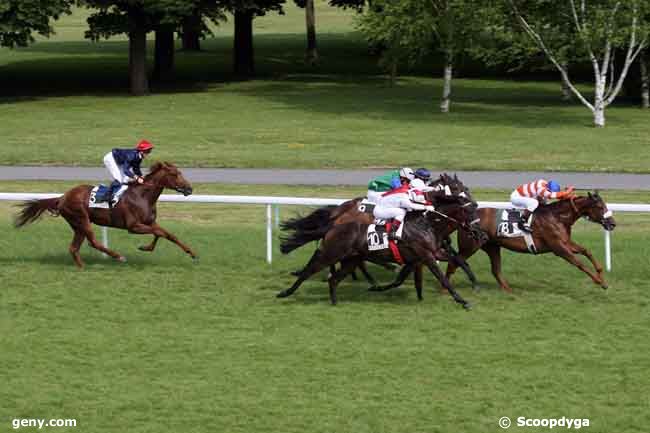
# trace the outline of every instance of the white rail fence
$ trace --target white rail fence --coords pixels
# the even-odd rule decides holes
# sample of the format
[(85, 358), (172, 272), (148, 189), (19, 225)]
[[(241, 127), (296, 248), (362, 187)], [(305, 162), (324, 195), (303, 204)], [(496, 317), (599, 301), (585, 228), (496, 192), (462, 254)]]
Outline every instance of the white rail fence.
[[(238, 196), (216, 195), (192, 195), (187, 197), (179, 195), (161, 195), (159, 202), (196, 203), (239, 204), (266, 205), (266, 244), (267, 262), (272, 263), (273, 213), (273, 207), (275, 207), (275, 226), (279, 226), (279, 205), (296, 205), (315, 206), (338, 205), (349, 199), (319, 198), (283, 197), (263, 196)], [(0, 193), (0, 201), (20, 201), (60, 197), (61, 193)], [(609, 210), (619, 212), (631, 212), (650, 213), (650, 204), (615, 204), (611, 203), (607, 205)], [(612, 266), (611, 253), (611, 232), (604, 230), (605, 248), (605, 262), (607, 271), (611, 271)], [(510, 202), (478, 201), (479, 207), (491, 207), (501, 209), (511, 207)], [(104, 245), (108, 245), (108, 231), (104, 226), (102, 232)]]

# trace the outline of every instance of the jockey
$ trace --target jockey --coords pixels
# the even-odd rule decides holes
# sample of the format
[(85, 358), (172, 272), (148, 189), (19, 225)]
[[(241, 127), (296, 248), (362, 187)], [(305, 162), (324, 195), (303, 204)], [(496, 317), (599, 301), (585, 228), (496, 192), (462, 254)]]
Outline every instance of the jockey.
[(405, 167), (399, 170), (394, 170), (383, 175), (375, 178), (368, 184), (367, 200), (372, 203), (376, 204), (380, 201), (382, 194), (389, 191), (402, 186), (406, 182), (410, 182), (414, 177), (413, 170), (407, 167)]
[(431, 179), (431, 175), (430, 171), (424, 168), (420, 168), (415, 171), (414, 175), (414, 179), (410, 183), (411, 187), (421, 191), (428, 191), (433, 189), (428, 185)]
[(134, 149), (122, 149), (116, 148), (105, 155), (103, 161), (113, 180), (109, 188), (109, 194), (108, 201), (110, 206), (114, 195), (118, 196), (127, 188), (122, 185), (126, 185), (131, 182), (135, 182), (142, 184), (144, 181), (140, 166), (142, 161), (152, 150), (154, 146), (148, 140), (141, 140)]
[(570, 186), (561, 192), (561, 187), (559, 183), (552, 180), (548, 182), (542, 178), (536, 181), (521, 185), (511, 193), (511, 202), (516, 208), (525, 209), (522, 215), (522, 224), (524, 229), (529, 232), (532, 231), (531, 226), (533, 214), (538, 207), (540, 202), (545, 203), (550, 199), (564, 199), (569, 198), (574, 190), (574, 186)]
[(401, 240), (404, 225), (403, 222), (407, 212), (412, 210), (427, 211), (433, 211), (434, 207), (424, 199), (422, 192), (410, 187), (406, 182), (400, 187), (384, 193), (375, 208), (373, 213), (376, 218), (385, 220), (394, 219), (395, 223), (391, 227), (391, 232), (388, 234), (390, 239), (396, 239)]

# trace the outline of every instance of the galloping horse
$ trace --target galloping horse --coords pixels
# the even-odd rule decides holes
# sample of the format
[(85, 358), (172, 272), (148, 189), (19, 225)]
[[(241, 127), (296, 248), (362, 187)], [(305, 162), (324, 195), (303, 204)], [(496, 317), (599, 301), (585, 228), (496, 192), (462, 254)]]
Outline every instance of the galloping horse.
[[(582, 217), (599, 224), (606, 230), (611, 231), (617, 226), (601, 196), (596, 192), (583, 196), (573, 197), (544, 206), (540, 206), (535, 212), (534, 216), (532, 237), (538, 254), (552, 252), (572, 264), (591, 277), (595, 283), (606, 289), (607, 285), (604, 280), (602, 267), (588, 249), (578, 244), (571, 239), (571, 228), (576, 221)], [(480, 248), (486, 252), (490, 259), (492, 273), (504, 291), (511, 293), (513, 291), (501, 274), (501, 257), (500, 252), (502, 247), (520, 253), (530, 253), (524, 238), (505, 238), (497, 237), (497, 227), (501, 210), (490, 208), (484, 208), (479, 210), (481, 228), (487, 233), (489, 240), (483, 244), (478, 242), (459, 230), (458, 234), (459, 254), (466, 259), (470, 257)], [(574, 254), (581, 254), (588, 258), (596, 270), (596, 274), (592, 273)], [(450, 261), (446, 274), (448, 278), (454, 273), (456, 266)]]
[[(279, 293), (278, 297), (287, 297), (294, 293), (305, 280), (322, 269), (340, 262), (341, 268), (329, 276), (330, 300), (332, 304), (337, 304), (336, 286), (363, 261), (371, 261), (378, 264), (396, 262), (395, 255), (388, 249), (369, 251), (367, 233), (369, 224), (356, 221), (346, 223), (334, 225), (327, 233), (294, 284), (288, 289)], [(425, 264), (457, 302), (467, 308), (471, 307), (453, 288), (440, 270), (436, 262), (436, 255), (441, 246), (441, 239), (434, 227), (439, 216), (436, 212), (411, 211), (407, 214), (404, 224), (404, 238), (397, 245), (401, 258), (406, 265), (415, 266), (419, 264)], [(450, 213), (457, 211), (458, 219), (461, 224), (469, 226), (477, 217), (476, 204), (463, 197), (450, 197), (442, 200), (450, 209), (444, 209)], [(422, 299), (422, 286), (416, 284), (419, 299)], [(294, 245), (300, 240), (294, 236), (291, 241)]]
[(56, 216), (61, 215), (75, 232), (69, 250), (77, 266), (82, 268), (83, 264), (78, 251), (86, 238), (92, 247), (122, 262), (127, 261), (121, 254), (107, 248), (98, 241), (93, 232), (91, 222), (99, 225), (125, 229), (134, 234), (153, 234), (154, 238), (151, 244), (138, 248), (143, 251), (153, 251), (159, 238), (162, 237), (176, 244), (194, 259), (198, 256), (177, 238), (156, 223), (156, 203), (164, 188), (173, 189), (187, 196), (192, 193), (192, 186), (183, 176), (177, 167), (167, 162), (157, 162), (151, 168), (150, 173), (145, 176), (143, 184), (134, 184), (128, 188), (118, 203), (111, 209), (89, 208), (89, 199), (93, 187), (89, 185), (81, 185), (73, 188), (60, 197), (48, 199), (27, 201), (22, 204), (22, 210), (16, 218), (15, 227), (19, 228), (35, 221), (46, 211)]
[[(330, 206), (322, 207), (303, 217), (298, 217), (285, 221), (280, 225), (283, 231), (293, 232), (288, 236), (284, 237), (281, 246), (282, 253), (286, 254), (310, 242), (322, 240), (330, 229), (334, 226), (351, 222), (357, 222), (363, 224), (372, 224), (375, 218), (372, 213), (362, 210), (363, 197), (347, 201), (338, 206)], [(435, 189), (425, 193), (426, 199), (436, 204), (440, 198), (451, 197), (463, 197), (473, 202), (469, 189), (454, 175), (443, 174), (430, 185)], [(451, 242), (444, 238), (444, 251), (438, 250), (436, 260), (455, 260), (468, 276), (473, 285), (476, 285), (476, 279), (468, 264), (458, 256), (451, 246)], [(368, 272), (363, 261), (358, 266), (371, 285), (370, 290), (381, 290), (386, 287), (379, 287), (372, 276)], [(449, 234), (459, 227), (451, 223)], [(295, 271), (292, 275), (299, 276), (301, 271)], [(336, 272), (333, 265), (330, 273)], [(408, 275), (408, 271), (404, 277)]]

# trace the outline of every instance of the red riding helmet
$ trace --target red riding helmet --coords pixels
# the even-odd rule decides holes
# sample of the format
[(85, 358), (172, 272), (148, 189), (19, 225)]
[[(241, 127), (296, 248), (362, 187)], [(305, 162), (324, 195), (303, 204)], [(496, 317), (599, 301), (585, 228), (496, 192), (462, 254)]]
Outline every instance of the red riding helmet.
[(153, 144), (146, 140), (141, 140), (138, 144), (136, 148), (139, 151), (148, 151), (154, 148)]

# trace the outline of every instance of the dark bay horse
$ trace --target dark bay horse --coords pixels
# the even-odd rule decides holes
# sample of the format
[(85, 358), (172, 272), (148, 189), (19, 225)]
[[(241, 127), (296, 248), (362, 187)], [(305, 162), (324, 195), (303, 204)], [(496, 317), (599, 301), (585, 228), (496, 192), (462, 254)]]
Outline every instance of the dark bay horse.
[(22, 208), (15, 221), (15, 227), (19, 228), (36, 221), (46, 211), (63, 217), (75, 232), (69, 250), (77, 266), (84, 267), (78, 251), (86, 238), (92, 247), (120, 261), (127, 261), (122, 255), (105, 247), (95, 237), (91, 223), (103, 226), (125, 229), (134, 234), (151, 234), (155, 236), (150, 244), (139, 248), (143, 251), (153, 251), (159, 238), (162, 237), (176, 244), (194, 259), (198, 256), (177, 238), (156, 223), (156, 203), (164, 188), (173, 189), (187, 196), (192, 193), (192, 186), (183, 176), (177, 167), (168, 162), (158, 162), (152, 165), (150, 173), (145, 176), (143, 184), (133, 184), (126, 191), (118, 203), (111, 209), (89, 207), (89, 198), (93, 185), (81, 185), (73, 188), (60, 197), (49, 199), (28, 201), (22, 204)]
[[(372, 224), (375, 218), (372, 213), (361, 210), (364, 197), (360, 197), (345, 202), (337, 206), (330, 206), (322, 207), (303, 217), (293, 218), (283, 222), (281, 226), (282, 230), (291, 233), (282, 239), (281, 252), (286, 254), (313, 241), (319, 241), (324, 238), (328, 231), (334, 226), (351, 222), (357, 222), (363, 224)], [(436, 205), (438, 200), (450, 197), (459, 197), (472, 201), (470, 190), (454, 175), (453, 177), (445, 173), (430, 184), (435, 189), (425, 193), (426, 199)], [(447, 237), (444, 241), (444, 250), (438, 250), (437, 260), (455, 260), (457, 266), (461, 267), (468, 276), (473, 285), (476, 286), (476, 279), (468, 264), (458, 256), (451, 246), (451, 242)], [(387, 286), (378, 286), (376, 282), (366, 269), (365, 264), (361, 261), (359, 268), (371, 286), (370, 290), (377, 291), (385, 290)], [(448, 226), (450, 235), (458, 226), (452, 223)], [(400, 283), (391, 287), (398, 287), (410, 272), (406, 272)], [(420, 275), (421, 265), (416, 270), (416, 278)], [(295, 271), (293, 275), (298, 276), (301, 271)], [(330, 273), (336, 272), (333, 265)]]
[[(294, 284), (288, 289), (279, 293), (278, 297), (287, 297), (294, 293), (305, 280), (326, 267), (341, 263), (341, 267), (330, 276), (328, 281), (331, 304), (337, 304), (336, 286), (363, 261), (370, 261), (380, 264), (396, 262), (390, 249), (369, 251), (367, 240), (368, 223), (353, 221), (333, 226), (327, 233)], [(437, 253), (441, 246), (440, 236), (435, 232), (435, 218), (440, 217), (434, 212), (411, 211), (407, 214), (404, 224), (404, 238), (397, 245), (404, 264), (411, 266), (422, 264), (428, 268), (453, 297), (455, 301), (467, 308), (471, 307), (453, 288), (436, 263)], [(458, 210), (458, 217), (462, 224), (468, 225), (477, 218), (476, 206), (465, 198), (463, 202), (449, 203), (448, 212), (453, 213), (453, 209)], [(419, 299), (422, 299), (422, 286), (415, 284)], [(459, 200), (462, 198), (452, 198), (451, 200)], [(292, 242), (299, 240), (294, 238)]]
[[(599, 224), (606, 230), (613, 230), (616, 224), (601, 196), (596, 192), (583, 196), (573, 197), (544, 206), (540, 206), (535, 212), (532, 227), (532, 237), (538, 253), (546, 253), (551, 252), (567, 261), (591, 277), (594, 282), (602, 287), (607, 288), (603, 275), (603, 268), (588, 249), (571, 240), (571, 233), (572, 227), (577, 220), (582, 217)], [(458, 233), (459, 254), (466, 259), (470, 257), (480, 248), (486, 252), (490, 259), (492, 273), (504, 291), (511, 293), (512, 289), (501, 274), (501, 248), (521, 253), (529, 253), (525, 240), (521, 238), (505, 238), (497, 237), (496, 232), (502, 210), (491, 208), (484, 208), (479, 210), (481, 228), (488, 234), (488, 241), (482, 244), (460, 231)], [(596, 273), (591, 272), (574, 254), (581, 254), (589, 260), (595, 269)], [(449, 278), (454, 272), (457, 266), (450, 262), (446, 274)]]

